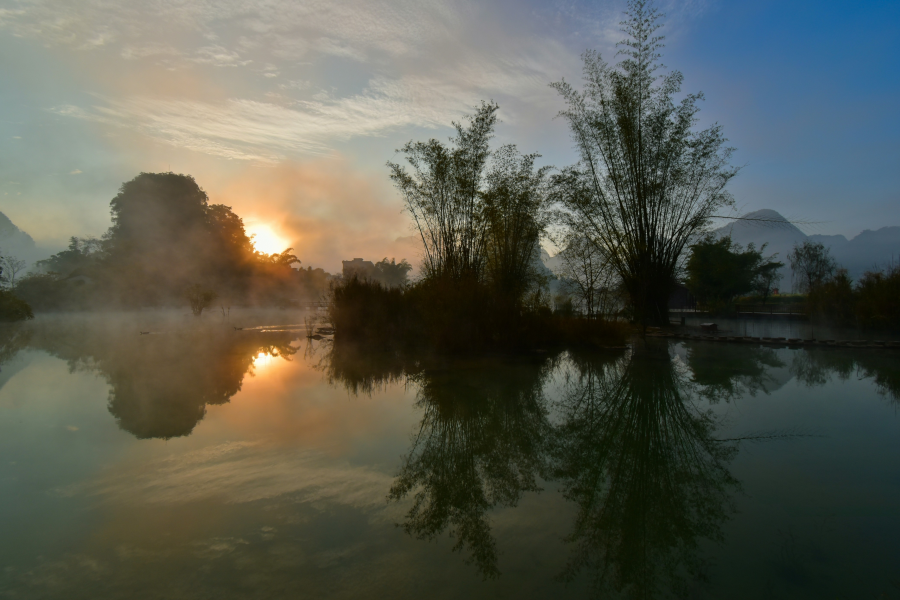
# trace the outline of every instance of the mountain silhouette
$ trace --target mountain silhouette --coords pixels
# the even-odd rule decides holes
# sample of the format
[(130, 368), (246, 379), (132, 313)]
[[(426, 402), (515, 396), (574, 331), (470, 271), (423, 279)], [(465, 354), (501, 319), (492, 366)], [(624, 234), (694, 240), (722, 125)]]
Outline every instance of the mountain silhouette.
[(34, 260), (37, 250), (35, 242), (31, 236), (17, 227), (4, 213), (0, 212), (0, 255), (9, 254), (28, 261)]
[(900, 226), (884, 227), (874, 231), (866, 230), (849, 240), (844, 235), (807, 235), (775, 210), (763, 209), (743, 215), (742, 220), (735, 221), (713, 231), (717, 237), (731, 235), (733, 241), (745, 246), (752, 242), (757, 248), (767, 243), (764, 254), (768, 256), (777, 253), (777, 259), (785, 264), (781, 288), (787, 291), (791, 286), (791, 275), (788, 256), (795, 244), (801, 244), (806, 240), (821, 243), (827, 248), (841, 267), (846, 268), (851, 278), (858, 279), (865, 271), (883, 268), (893, 261), (900, 259)]

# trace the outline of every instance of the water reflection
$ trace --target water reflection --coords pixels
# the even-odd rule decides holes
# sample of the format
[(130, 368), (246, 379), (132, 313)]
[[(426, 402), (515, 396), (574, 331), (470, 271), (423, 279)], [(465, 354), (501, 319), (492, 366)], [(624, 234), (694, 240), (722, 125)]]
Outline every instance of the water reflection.
[[(587, 570), (599, 595), (613, 590), (635, 597), (651, 597), (657, 590), (682, 588), (703, 577), (705, 563), (699, 548), (702, 540), (722, 540), (721, 528), (733, 508), (731, 497), (739, 485), (727, 469), (738, 445), (715, 439), (716, 423), (710, 412), (698, 411), (694, 403), (701, 391), (737, 389), (734, 381), (750, 387), (763, 380), (767, 364), (782, 364), (766, 352), (743, 356), (754, 362), (728, 377), (699, 376), (671, 356), (667, 346), (651, 346), (633, 354), (575, 354), (538, 360), (495, 360), (422, 369), (408, 373), (409, 383), (417, 388), (416, 406), (422, 410), (422, 420), (388, 497), (395, 502), (411, 497), (412, 503), (401, 524), (408, 534), (428, 540), (448, 531), (455, 540), (454, 551), (463, 551), (485, 578), (496, 577), (500, 571), (488, 514), (496, 507), (515, 506), (526, 492), (540, 492), (542, 479), (559, 483), (565, 498), (576, 506), (576, 518), (568, 540), (574, 548), (562, 579), (570, 581)], [(369, 360), (365, 378), (357, 368), (343, 384), (352, 390), (381, 380)], [(547, 397), (554, 374), (568, 374), (553, 403)], [(330, 373), (339, 380), (346, 370), (336, 366)], [(383, 377), (398, 377), (398, 362)]]
[(704, 398), (711, 402), (727, 401), (745, 394), (753, 396), (760, 392), (769, 393), (779, 382), (773, 377), (772, 370), (785, 366), (773, 349), (764, 347), (738, 344), (733, 344), (724, 352), (720, 344), (708, 343), (699, 343), (687, 346), (686, 361), (691, 373), (691, 381), (702, 387), (698, 390)]
[(496, 546), (487, 516), (488, 511), (499, 506), (515, 506), (526, 491), (540, 491), (538, 479), (543, 467), (545, 441), (551, 429), (547, 416), (544, 382), (554, 363), (552, 359), (537, 361), (488, 361), (476, 364), (453, 364), (441, 368), (425, 369), (410, 376), (418, 390), (416, 406), (423, 410), (421, 425), (389, 494), (390, 500), (399, 501), (412, 493), (413, 501), (402, 524), (406, 532), (421, 539), (431, 539), (447, 530), (455, 540), (454, 551), (466, 550), (480, 573), (487, 579), (499, 575)]
[(855, 351), (844, 351), (827, 348), (811, 348), (793, 354), (790, 369), (791, 373), (797, 380), (810, 387), (827, 385), (831, 377), (836, 377), (840, 380), (859, 379), (872, 379), (878, 391), (895, 403), (900, 403), (900, 361), (896, 350), (873, 350), (863, 349)]
[(288, 331), (236, 331), (231, 328), (204, 327), (151, 335), (127, 335), (107, 329), (74, 324), (61, 330), (58, 326), (51, 331), (37, 329), (32, 341), (33, 345), (68, 362), (70, 370), (95, 372), (105, 378), (110, 386), (108, 408), (121, 428), (139, 438), (171, 438), (189, 435), (205, 415), (207, 406), (227, 403), (241, 388), (245, 375), (253, 374), (260, 355), (289, 359), (298, 350), (290, 343), (298, 334)]
[[(826, 385), (833, 379), (871, 379), (879, 391), (896, 401), (900, 393), (900, 376), (894, 351), (818, 348), (773, 350), (746, 345), (698, 343), (652, 345), (637, 353), (543, 355), (531, 358), (496, 358), (467, 362), (369, 352), (364, 348), (321, 343), (308, 345), (292, 331), (236, 331), (229, 327), (187, 327), (157, 336), (60, 320), (52, 326), (38, 323), (7, 329), (0, 339), (0, 364), (24, 347), (39, 348), (68, 362), (70, 369), (99, 374), (109, 385), (109, 410), (122, 428), (141, 438), (190, 435), (210, 405), (225, 404), (241, 389), (247, 376), (295, 355), (295, 346), (307, 348), (309, 360), (320, 362), (327, 379), (354, 394), (374, 394), (349, 401), (341, 391), (318, 395), (302, 413), (294, 403), (282, 405), (252, 433), (272, 438), (273, 423), (289, 414), (308, 431), (320, 432), (326, 456), (351, 456), (351, 473), (321, 507), (336, 498), (354, 497), (354, 486), (366, 484), (368, 510), (387, 494), (392, 502), (384, 520), (379, 512), (370, 522), (397, 521), (411, 537), (429, 539), (450, 534), (455, 548), (486, 579), (508, 571), (500, 583), (483, 587), (486, 595), (516, 579), (517, 557), (495, 524), (495, 510), (522, 504), (514, 517), (536, 529), (551, 529), (555, 540), (567, 533), (568, 554), (559, 551), (560, 563), (542, 563), (549, 570), (562, 566), (560, 578), (576, 584), (563, 593), (580, 593), (579, 584), (590, 583), (598, 596), (654, 597), (687, 590), (707, 574), (707, 541), (721, 541), (740, 485), (729, 471), (738, 445), (723, 440), (743, 431), (716, 432), (720, 424), (705, 408), (740, 394), (768, 393), (788, 374), (808, 386)], [(312, 488), (321, 482), (288, 460), (281, 446), (273, 445), (262, 458), (234, 454), (214, 477), (221, 487), (241, 488), (241, 481), (265, 480), (259, 473), (291, 485), (266, 487), (264, 495), (275, 497), (301, 479)], [(366, 528), (365, 519), (336, 525), (321, 514), (309, 517), (324, 537), (338, 535), (349, 544)], [(768, 428), (771, 409), (797, 409), (779, 401), (749, 403), (764, 417), (753, 424)], [(256, 399), (283, 387), (296, 399), (297, 379), (274, 380), (278, 385), (258, 389)], [(396, 387), (382, 395), (373, 392), (401, 381), (415, 397), (416, 414), (409, 415), (407, 398)], [(391, 428), (372, 424), (371, 414), (386, 414), (386, 399), (394, 394)], [(264, 403), (246, 402), (221, 412), (233, 422), (248, 423), (239, 410)], [(327, 423), (354, 421), (341, 445), (332, 443), (336, 432)], [(534, 507), (568, 505), (555, 516), (561, 526)], [(789, 488), (794, 478), (767, 474), (775, 488)], [(311, 438), (286, 427), (285, 445)], [(148, 470), (146, 487), (161, 489), (161, 474)], [(399, 539), (379, 531), (378, 553)], [(67, 443), (86, 440), (88, 428), (59, 438)], [(365, 436), (391, 439), (375, 454)], [(407, 441), (409, 422), (395, 417), (401, 412), (420, 421)], [(407, 576), (414, 560), (406, 557), (398, 568)], [(722, 404), (712, 407), (721, 414), (737, 412)], [(747, 551), (763, 557), (767, 550), (760, 545)], [(136, 489), (133, 480), (123, 478), (122, 489)], [(533, 504), (522, 499), (547, 489)], [(257, 518), (256, 508), (247, 508), (248, 520)], [(729, 534), (737, 546), (749, 539)], [(753, 494), (751, 477), (740, 476)], [(320, 375), (304, 370), (320, 386)], [(102, 420), (108, 428), (111, 419), (101, 410)], [(332, 466), (321, 468), (328, 482)], [(182, 478), (195, 485), (194, 474)]]
[(24, 324), (18, 323), (0, 324), (0, 367), (13, 358), (22, 350), (26, 348), (32, 336), (32, 332), (31, 328)]
[(364, 394), (371, 395), (374, 391), (382, 389), (387, 385), (401, 380), (408, 373), (417, 371), (420, 365), (417, 361), (408, 359), (394, 352), (370, 348), (350, 343), (324, 345), (324, 350), (320, 347), (310, 345), (307, 350), (312, 354), (322, 354), (319, 364), (329, 382), (343, 386), (352, 395)]
[(684, 591), (691, 582), (704, 577), (704, 561), (698, 549), (701, 539), (722, 540), (721, 526), (732, 511), (731, 495), (739, 486), (727, 469), (738, 448), (714, 439), (716, 423), (710, 413), (697, 410), (690, 401), (693, 387), (689, 373), (677, 368), (665, 348), (649, 348), (613, 361), (599, 359), (595, 356), (573, 357), (574, 372), (559, 403), (564, 418), (554, 433), (553, 460), (555, 478), (560, 479), (565, 497), (579, 508), (569, 540), (574, 546), (564, 578), (571, 581), (582, 570), (589, 570), (597, 596), (613, 591), (635, 598), (653, 597), (660, 590)]

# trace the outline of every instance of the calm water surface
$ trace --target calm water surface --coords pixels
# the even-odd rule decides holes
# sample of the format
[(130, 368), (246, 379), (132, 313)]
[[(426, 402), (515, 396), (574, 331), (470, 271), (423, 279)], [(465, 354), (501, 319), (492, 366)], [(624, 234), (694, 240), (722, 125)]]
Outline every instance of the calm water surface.
[(306, 337), (287, 317), (175, 320), (141, 314), (104, 318), (47, 318), (2, 331), (0, 354), (0, 598), (528, 598), (655, 597), (728, 598), (900, 598), (900, 353), (885, 350), (783, 349), (701, 342), (636, 343), (632, 350), (600, 353), (552, 352), (468, 360), (405, 359)]

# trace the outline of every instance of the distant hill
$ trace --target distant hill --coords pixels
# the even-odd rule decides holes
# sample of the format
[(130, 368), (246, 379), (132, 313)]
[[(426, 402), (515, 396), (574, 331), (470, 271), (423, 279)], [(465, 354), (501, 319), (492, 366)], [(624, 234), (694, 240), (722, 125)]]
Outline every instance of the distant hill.
[[(718, 237), (730, 235), (734, 241), (744, 246), (752, 243), (758, 248), (766, 243), (765, 256), (777, 255), (777, 259), (786, 264), (782, 271), (783, 278), (780, 284), (782, 290), (791, 290), (791, 274), (788, 257), (794, 246), (808, 240), (821, 243), (828, 248), (840, 266), (847, 269), (850, 277), (857, 281), (865, 271), (882, 268), (892, 261), (900, 263), (900, 226), (887, 226), (874, 231), (867, 229), (849, 241), (844, 235), (807, 235), (775, 210), (763, 209), (743, 215), (742, 220), (736, 220), (712, 232)], [(550, 257), (546, 250), (541, 249), (541, 258), (544, 265), (554, 272), (558, 271), (561, 261), (558, 256)]]
[(734, 241), (745, 246), (752, 242), (758, 247), (767, 242), (765, 255), (778, 254), (778, 260), (785, 263), (783, 271), (782, 289), (790, 289), (791, 279), (788, 256), (794, 245), (807, 240), (821, 243), (828, 248), (835, 259), (855, 281), (866, 271), (884, 267), (888, 262), (900, 260), (900, 226), (883, 227), (875, 231), (866, 230), (849, 241), (844, 235), (806, 235), (775, 210), (764, 209), (743, 215), (742, 219), (726, 225), (712, 232), (718, 236), (730, 235)]
[(0, 256), (7, 254), (15, 255), (16, 257), (30, 262), (35, 259), (37, 251), (36, 244), (31, 236), (17, 227), (6, 215), (0, 212)]

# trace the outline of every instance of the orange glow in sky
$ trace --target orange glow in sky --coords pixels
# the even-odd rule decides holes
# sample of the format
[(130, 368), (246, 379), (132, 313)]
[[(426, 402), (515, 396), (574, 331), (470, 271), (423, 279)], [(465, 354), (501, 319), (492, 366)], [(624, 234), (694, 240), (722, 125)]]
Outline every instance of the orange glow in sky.
[(267, 254), (280, 253), (289, 247), (289, 243), (283, 238), (278, 235), (269, 225), (263, 224), (255, 224), (247, 226), (247, 234), (253, 236), (253, 242), (256, 250)]

